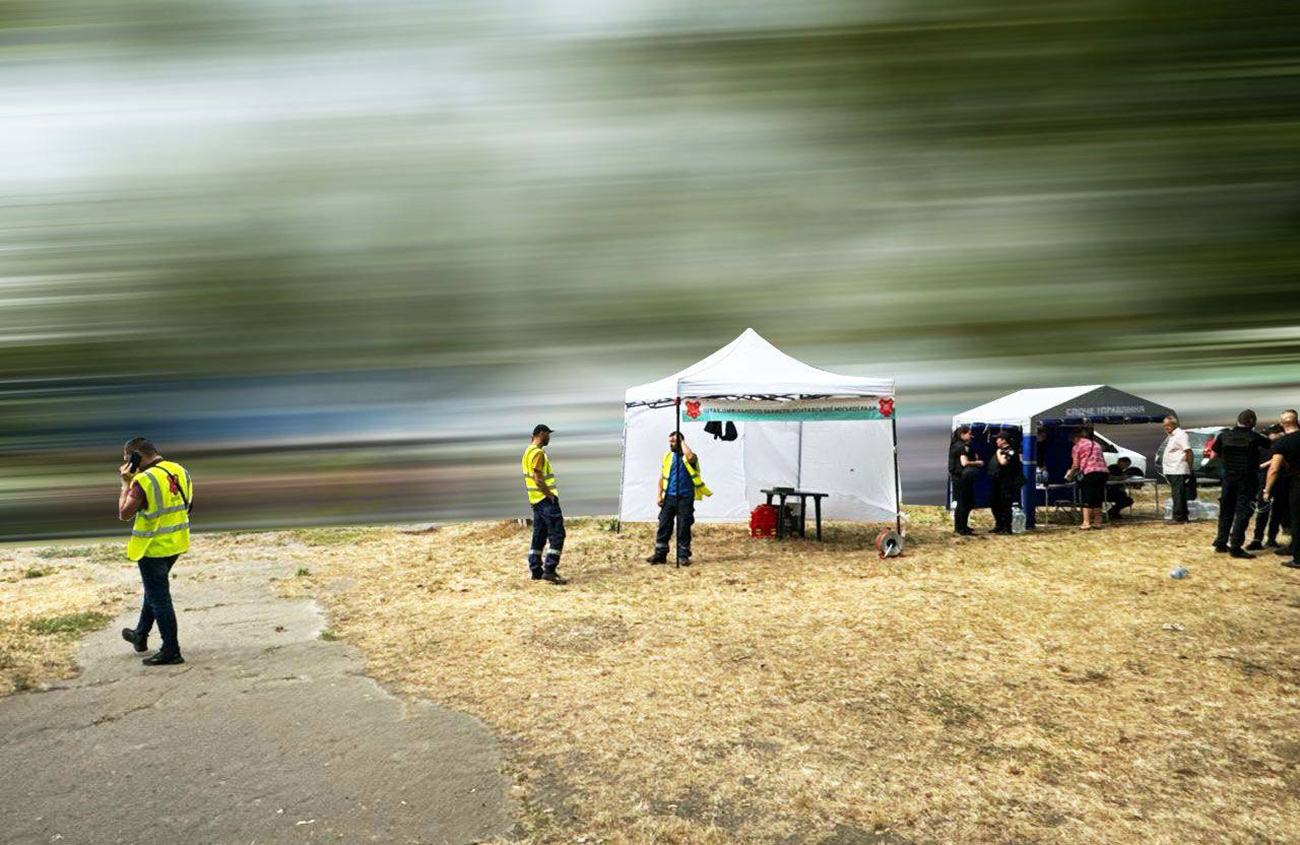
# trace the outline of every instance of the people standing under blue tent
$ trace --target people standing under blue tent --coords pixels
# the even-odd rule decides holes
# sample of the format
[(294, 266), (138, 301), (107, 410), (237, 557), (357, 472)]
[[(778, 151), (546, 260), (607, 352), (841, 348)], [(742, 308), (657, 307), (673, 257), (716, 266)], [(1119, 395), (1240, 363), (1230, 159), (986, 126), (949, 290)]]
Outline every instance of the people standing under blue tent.
[[(1279, 531), (1285, 529), (1289, 535), (1291, 530), (1289, 518), (1289, 495), (1286, 487), (1278, 487), (1271, 505), (1257, 508), (1253, 540), (1245, 547), (1247, 551), (1259, 551), (1268, 548), (1277, 548)], [(1272, 424), (1264, 432), (1270, 442), (1270, 448), (1285, 432), (1280, 424)], [(1257, 479), (1258, 489), (1262, 493), (1266, 480), (1270, 457), (1266, 454), (1263, 462), (1260, 466)]]
[(954, 530), (959, 535), (968, 536), (974, 533), (969, 527), (969, 515), (973, 507), (974, 497), (974, 489), (980, 468), (984, 467), (984, 461), (979, 458), (971, 445), (972, 435), (970, 425), (960, 425), (954, 431), (950, 445), (948, 469), (954, 498), (956, 503), (954, 511)]
[(1220, 509), (1217, 534), (1212, 547), (1217, 553), (1229, 553), (1233, 558), (1250, 559), (1254, 557), (1242, 548), (1253, 505), (1260, 490), (1258, 483), (1259, 465), (1272, 446), (1269, 440), (1255, 431), (1257, 416), (1253, 410), (1247, 409), (1238, 414), (1237, 426), (1222, 432), (1216, 437), (1211, 448), (1212, 454), (1222, 461), (1221, 478)]
[(1104, 458), (1102, 448), (1092, 437), (1088, 428), (1081, 426), (1072, 432), (1072, 464), (1066, 475), (1067, 479), (1078, 478), (1081, 490), (1083, 524), (1080, 530), (1097, 530), (1101, 528), (1101, 510), (1105, 499), (1106, 483), (1109, 477), (1109, 470)]
[(989, 473), (992, 479), (991, 509), (993, 513), (995, 525), (990, 534), (1012, 534), (1013, 509), (1014, 503), (1019, 501), (1021, 488), (1025, 481), (1023, 474), (1023, 466), (1017, 446), (1017, 438), (1005, 431), (1001, 431), (995, 436), (996, 449), (993, 462), (989, 467)]

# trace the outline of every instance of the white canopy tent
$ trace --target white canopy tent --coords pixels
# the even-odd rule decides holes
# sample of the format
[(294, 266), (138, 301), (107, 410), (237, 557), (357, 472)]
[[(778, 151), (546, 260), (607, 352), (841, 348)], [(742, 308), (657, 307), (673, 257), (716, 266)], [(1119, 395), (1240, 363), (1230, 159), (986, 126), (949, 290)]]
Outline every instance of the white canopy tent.
[[(669, 434), (678, 427), (700, 459), (703, 479), (715, 494), (697, 503), (696, 520), (712, 522), (747, 521), (752, 507), (765, 501), (760, 489), (781, 486), (829, 493), (822, 510), (825, 518), (867, 521), (898, 521), (901, 496), (897, 467), (893, 380), (830, 373), (807, 365), (781, 352), (750, 328), (725, 347), (674, 375), (626, 391), (623, 463), (619, 519), (631, 522), (656, 520), (658, 477)], [(738, 438), (727, 443), (703, 430), (710, 421), (735, 423)]]

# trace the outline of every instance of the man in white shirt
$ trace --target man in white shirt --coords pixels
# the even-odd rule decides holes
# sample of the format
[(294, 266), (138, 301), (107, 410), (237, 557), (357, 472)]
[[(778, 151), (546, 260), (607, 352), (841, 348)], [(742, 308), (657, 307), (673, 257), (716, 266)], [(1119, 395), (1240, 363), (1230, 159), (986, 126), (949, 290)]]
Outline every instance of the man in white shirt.
[(1171, 520), (1176, 523), (1186, 523), (1188, 519), (1188, 499), (1193, 470), (1193, 457), (1188, 434), (1180, 427), (1177, 418), (1170, 416), (1164, 419), (1163, 426), (1168, 436), (1165, 442), (1161, 468), (1170, 485), (1172, 502)]

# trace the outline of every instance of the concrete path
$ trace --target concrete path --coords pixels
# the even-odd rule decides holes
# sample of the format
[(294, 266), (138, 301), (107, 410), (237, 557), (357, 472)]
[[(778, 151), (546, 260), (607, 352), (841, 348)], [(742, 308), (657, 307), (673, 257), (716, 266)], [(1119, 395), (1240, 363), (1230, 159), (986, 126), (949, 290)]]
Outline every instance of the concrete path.
[(360, 657), (349, 645), (317, 639), (324, 620), (312, 601), (275, 599), (269, 578), (291, 574), (286, 568), (269, 565), (187, 570), (182, 558), (174, 588), (186, 665), (146, 669), (118, 631), (136, 620), (131, 612), (82, 643), (82, 676), (55, 689), (0, 699), (0, 843), (133, 843), (137, 845), (185, 845), (318, 842), (471, 843), (508, 831), (512, 823), (495, 740), (476, 719), (431, 705), (395, 698), (362, 674)]

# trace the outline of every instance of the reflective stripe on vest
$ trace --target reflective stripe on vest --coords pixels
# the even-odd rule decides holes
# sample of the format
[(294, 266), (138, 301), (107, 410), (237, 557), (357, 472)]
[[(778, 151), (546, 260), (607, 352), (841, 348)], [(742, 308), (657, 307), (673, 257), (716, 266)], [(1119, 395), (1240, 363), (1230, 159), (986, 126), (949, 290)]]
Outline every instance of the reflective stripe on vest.
[[(126, 552), (128, 559), (137, 560), (143, 557), (168, 557), (186, 552), (189, 546), (189, 517), (186, 498), (192, 502), (193, 492), (192, 482), (188, 473), (182, 466), (170, 461), (162, 461), (140, 471), (134, 479), (145, 493), (146, 504), (137, 512)], [(176, 483), (184, 493), (172, 491), (172, 481), (168, 473), (175, 477)]]
[[(712, 491), (706, 486), (702, 479), (699, 467), (700, 460), (698, 454), (694, 457), (697, 462), (693, 465), (683, 457), (682, 463), (694, 485), (694, 498), (697, 500), (703, 497), (712, 495)], [(674, 453), (670, 450), (665, 454), (662, 465), (662, 478), (666, 487), (670, 475)]]
[(554, 482), (555, 477), (548, 457), (543, 449), (531, 443), (525, 450), (522, 460), (522, 467), (529, 504), (536, 504), (545, 498), (533, 474), (534, 470), (533, 464), (536, 460), (536, 456), (539, 452), (542, 457), (541, 473), (544, 481), (554, 495), (558, 496), (558, 491)]

